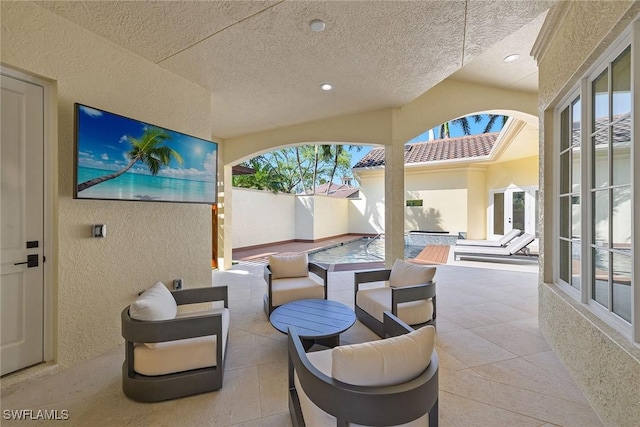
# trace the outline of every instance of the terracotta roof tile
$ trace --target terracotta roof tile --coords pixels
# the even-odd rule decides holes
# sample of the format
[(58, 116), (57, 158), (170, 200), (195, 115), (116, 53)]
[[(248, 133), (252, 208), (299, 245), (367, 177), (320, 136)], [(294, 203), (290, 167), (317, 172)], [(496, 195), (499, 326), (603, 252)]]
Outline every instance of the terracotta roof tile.
[[(405, 164), (430, 162), (431, 161), (455, 160), (486, 156), (490, 153), (497, 139), (499, 133), (488, 133), (484, 134), (474, 135), (456, 138), (442, 139), (412, 144), (406, 144), (405, 149), (404, 160)], [(374, 148), (358, 162), (354, 166), (354, 168), (360, 168), (380, 166), (384, 166), (384, 148)]]

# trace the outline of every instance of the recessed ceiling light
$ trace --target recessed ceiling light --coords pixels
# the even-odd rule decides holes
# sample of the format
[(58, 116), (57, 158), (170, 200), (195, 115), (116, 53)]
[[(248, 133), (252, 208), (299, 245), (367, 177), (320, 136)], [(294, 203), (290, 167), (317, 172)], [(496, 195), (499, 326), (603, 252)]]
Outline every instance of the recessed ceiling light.
[(319, 19), (314, 19), (309, 23), (310, 29), (314, 32), (320, 32), (324, 30), (325, 28), (325, 22)]
[(329, 91), (333, 89), (333, 86), (331, 84), (327, 83), (323, 83), (321, 86), (321, 89), (325, 91)]
[(518, 54), (511, 54), (505, 57), (504, 56), (503, 62), (506, 63), (514, 62), (514, 61), (518, 60), (520, 55)]

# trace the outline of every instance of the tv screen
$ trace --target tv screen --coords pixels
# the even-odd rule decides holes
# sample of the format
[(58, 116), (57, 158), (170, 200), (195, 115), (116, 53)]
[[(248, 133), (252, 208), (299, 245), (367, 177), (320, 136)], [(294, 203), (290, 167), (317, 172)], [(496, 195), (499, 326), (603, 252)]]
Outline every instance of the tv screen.
[(76, 160), (74, 197), (78, 199), (124, 200), (137, 201), (177, 202), (212, 204), (216, 203), (217, 185), (217, 143), (198, 138), (102, 110), (75, 103), (76, 131)]

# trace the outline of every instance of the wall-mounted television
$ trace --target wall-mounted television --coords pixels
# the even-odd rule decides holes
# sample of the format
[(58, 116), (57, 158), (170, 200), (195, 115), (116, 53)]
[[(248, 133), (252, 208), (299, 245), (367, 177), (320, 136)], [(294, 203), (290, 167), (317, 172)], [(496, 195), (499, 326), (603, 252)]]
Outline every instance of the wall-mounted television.
[(85, 199), (172, 202), (215, 204), (217, 192), (217, 143), (202, 139), (88, 106), (75, 103), (75, 162), (74, 199)]

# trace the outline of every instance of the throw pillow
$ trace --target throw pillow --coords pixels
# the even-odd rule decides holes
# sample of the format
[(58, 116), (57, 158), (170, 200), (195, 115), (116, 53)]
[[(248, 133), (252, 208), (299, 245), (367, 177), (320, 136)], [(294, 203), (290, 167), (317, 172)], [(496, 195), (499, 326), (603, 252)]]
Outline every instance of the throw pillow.
[(171, 293), (161, 282), (157, 282), (138, 297), (130, 306), (129, 312), (132, 319), (147, 321), (156, 321), (174, 319), (177, 313), (177, 304)]
[(272, 279), (299, 277), (305, 277), (309, 276), (308, 267), (308, 257), (307, 253), (298, 253), (296, 254), (283, 254), (273, 255), (269, 257), (269, 265), (272, 275)]
[(389, 280), (389, 285), (392, 287), (400, 287), (416, 285), (430, 282), (433, 278), (437, 268), (414, 264), (397, 259), (392, 267)]

